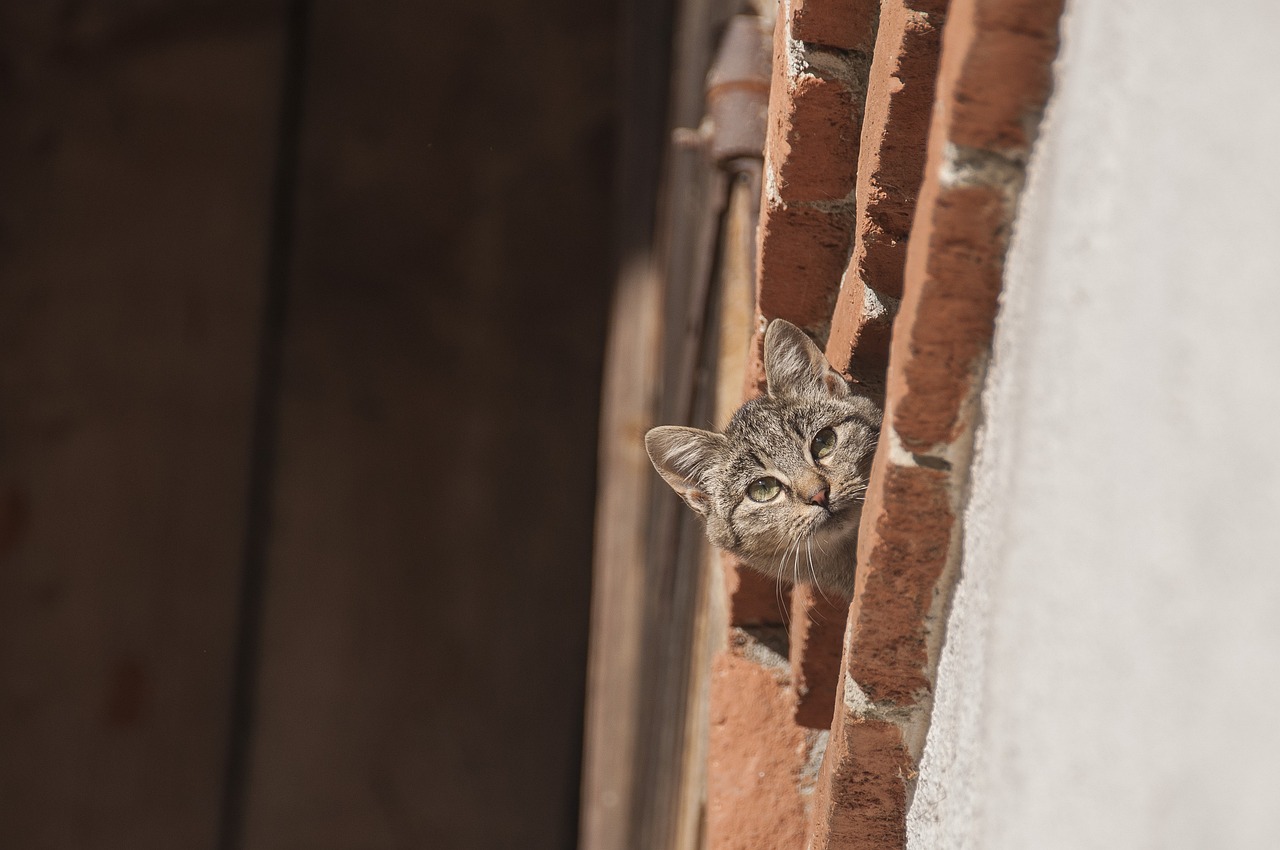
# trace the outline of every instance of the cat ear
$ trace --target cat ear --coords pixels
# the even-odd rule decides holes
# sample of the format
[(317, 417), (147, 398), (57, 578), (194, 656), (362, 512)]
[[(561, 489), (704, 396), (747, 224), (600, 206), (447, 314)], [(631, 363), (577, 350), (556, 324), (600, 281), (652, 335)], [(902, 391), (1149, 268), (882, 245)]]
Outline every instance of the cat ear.
[(768, 395), (775, 396), (828, 397), (845, 398), (853, 393), (843, 377), (829, 365), (824, 354), (806, 334), (794, 325), (782, 319), (775, 319), (767, 327), (764, 342), (764, 359)]
[(655, 468), (682, 499), (699, 514), (705, 516), (711, 509), (711, 499), (703, 483), (703, 478), (716, 455), (724, 449), (726, 442), (724, 437), (718, 434), (693, 428), (677, 426), (659, 426), (648, 431), (645, 437), (646, 449)]

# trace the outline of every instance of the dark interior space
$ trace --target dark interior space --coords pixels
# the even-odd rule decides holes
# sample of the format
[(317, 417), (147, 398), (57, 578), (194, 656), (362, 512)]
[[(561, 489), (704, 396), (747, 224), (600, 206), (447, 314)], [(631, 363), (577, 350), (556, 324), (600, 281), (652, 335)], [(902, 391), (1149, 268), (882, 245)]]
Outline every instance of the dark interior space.
[(620, 5), (502, 0), (493, 3), (68, 1), (0, 3), (0, 849), (572, 848), (576, 841), (601, 357), (617, 255), (619, 208), (644, 220), (647, 201), (616, 203), (620, 127)]

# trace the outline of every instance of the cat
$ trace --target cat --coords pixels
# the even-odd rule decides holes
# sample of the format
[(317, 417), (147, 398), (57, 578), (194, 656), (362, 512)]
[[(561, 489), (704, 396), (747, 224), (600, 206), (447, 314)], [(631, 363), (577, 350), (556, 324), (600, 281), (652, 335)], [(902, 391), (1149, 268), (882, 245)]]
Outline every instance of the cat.
[(763, 352), (768, 393), (744, 403), (721, 433), (680, 426), (659, 426), (647, 432), (644, 443), (654, 467), (682, 499), (702, 518), (710, 543), (739, 557), (743, 563), (773, 578), (815, 584), (822, 593), (852, 598), (859, 522), (882, 418), (881, 405), (853, 386), (829, 365), (823, 353), (798, 327), (777, 318), (766, 329)]

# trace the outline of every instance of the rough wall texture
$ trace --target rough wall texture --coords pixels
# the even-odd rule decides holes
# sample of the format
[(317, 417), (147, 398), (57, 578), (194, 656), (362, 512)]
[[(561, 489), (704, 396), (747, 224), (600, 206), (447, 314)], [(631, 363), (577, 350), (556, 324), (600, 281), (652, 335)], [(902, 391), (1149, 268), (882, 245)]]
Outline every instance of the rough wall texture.
[[(783, 317), (825, 339), (833, 305), (852, 242), (861, 125), (876, 18), (874, 2), (840, 4), (825, 0), (781, 2), (775, 28), (761, 207), (755, 334), (744, 386), (747, 397), (763, 391), (762, 338), (768, 320)], [(708, 788), (707, 846), (714, 848), (798, 845), (805, 839), (813, 784), (834, 700), (845, 605), (828, 603), (802, 589), (794, 595), (727, 559), (725, 572), (731, 624), (744, 627), (717, 660), (710, 698), (712, 718)], [(780, 657), (791, 662), (784, 672), (764, 670), (760, 661), (770, 656), (760, 627), (781, 635)], [(760, 760), (770, 765), (759, 781), (741, 782)], [(790, 652), (785, 625), (787, 606), (792, 610)], [(762, 712), (744, 716), (740, 704), (759, 706)]]
[[(1279, 244), (1280, 178), (1270, 141), (1280, 135), (1280, 114), (1269, 106), (1280, 83), (1280, 63), (1271, 44), (1280, 12), (1266, 0), (1234, 0), (1213, 6), (1074, 0), (1066, 18), (1056, 91), (1016, 228), (966, 525), (965, 556), (938, 681), (936, 706), (909, 822), (909, 847), (928, 848), (1268, 847), (1280, 841), (1274, 761), (1280, 754), (1277, 666), (1280, 528), (1280, 467), (1273, 438), (1280, 413), (1280, 339)], [(1186, 63), (1192, 55), (1216, 57), (1211, 63)]]
[[(735, 700), (751, 705), (759, 739), (747, 747), (737, 735), (712, 733), (710, 847), (757, 846), (763, 840), (777, 847), (796, 842), (796, 812), (807, 811), (810, 848), (900, 848), (906, 841), (905, 819), (928, 724), (944, 620), (959, 567), (960, 522), (980, 388), (989, 352), (1010, 228), (1022, 184), (1023, 167), (1048, 93), (1061, 2), (956, 0), (955, 4), (883, 2), (876, 16), (812, 1), (783, 4), (776, 37), (761, 227), (758, 322), (787, 317), (824, 341), (833, 364), (885, 394), (886, 416), (863, 517), (855, 589), (840, 654), (839, 608), (827, 612), (806, 588), (793, 592), (790, 676), (762, 673), (758, 634), (744, 633), (718, 665), (712, 695), (713, 730), (743, 713), (729, 711)], [(828, 724), (820, 771), (807, 788), (802, 779), (815, 751), (785, 744), (803, 726)], [(746, 752), (769, 767), (744, 785)], [(748, 392), (760, 385), (758, 337), (756, 368), (748, 373)], [(864, 22), (862, 38), (849, 37), (852, 21)], [(741, 595), (750, 584), (741, 576), (731, 595)]]
[(855, 593), (846, 634), (841, 695), (816, 792), (812, 848), (901, 847), (905, 840), (905, 819), (932, 705), (932, 685), (940, 650), (944, 620), (959, 566), (959, 515), (965, 496), (976, 405), (992, 334), (1009, 230), (1021, 186), (1022, 164), (1048, 94), (1049, 65), (1056, 51), (1059, 3), (1031, 3), (1026, 0), (954, 0), (948, 11), (924, 176), (910, 236), (901, 307), (894, 324), (883, 427), (862, 522)]
[(807, 795), (799, 792), (806, 772), (814, 775), (822, 752), (813, 750), (825, 743), (825, 733), (811, 732), (791, 722), (793, 708), (787, 659), (775, 649), (742, 629), (732, 629), (728, 650), (717, 655), (712, 669), (707, 819), (708, 844), (718, 850), (749, 850), (797, 846), (807, 825)]
[(855, 245), (844, 274), (833, 316), (827, 354), (833, 365), (869, 387), (883, 389), (888, 358), (891, 326), (903, 289), (903, 274), (913, 215), (924, 168), (924, 152), (934, 99), (940, 41), (948, 4), (946, 0), (885, 0), (880, 5), (876, 44), (869, 76), (856, 199)]
[(875, 5), (865, 0), (845, 7), (827, 0), (807, 0), (803, 3), (782, 2), (776, 27), (760, 233), (757, 355), (748, 383), (763, 389), (763, 372), (759, 357), (763, 326), (770, 319), (782, 317), (825, 339), (839, 282), (853, 244), (854, 200), (867, 80), (875, 38)]

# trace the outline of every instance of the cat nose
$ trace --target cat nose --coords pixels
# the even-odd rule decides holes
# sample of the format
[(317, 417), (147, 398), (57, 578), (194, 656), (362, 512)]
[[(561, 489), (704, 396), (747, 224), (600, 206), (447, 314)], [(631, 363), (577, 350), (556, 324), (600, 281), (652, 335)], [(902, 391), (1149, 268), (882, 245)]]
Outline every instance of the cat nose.
[(821, 506), (825, 508), (828, 504), (829, 492), (829, 487), (825, 485), (821, 485), (805, 497), (805, 501), (809, 504)]

